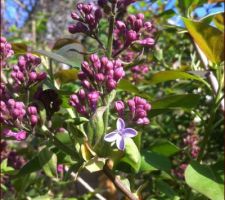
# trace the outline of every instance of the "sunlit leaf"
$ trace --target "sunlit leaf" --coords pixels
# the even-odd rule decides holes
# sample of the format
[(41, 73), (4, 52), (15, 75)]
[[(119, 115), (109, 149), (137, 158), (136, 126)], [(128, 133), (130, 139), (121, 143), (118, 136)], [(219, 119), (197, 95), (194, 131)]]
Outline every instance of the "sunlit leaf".
[(191, 20), (186, 18), (182, 18), (190, 34), (193, 38), (196, 43), (204, 53), (208, 59), (215, 63), (219, 63), (223, 61), (224, 59), (224, 33), (219, 30), (205, 23)]
[(54, 76), (55, 78), (60, 80), (60, 82), (64, 83), (73, 82), (77, 80), (77, 75), (79, 71), (76, 69), (69, 69), (67, 70), (61, 70), (55, 73)]
[(152, 102), (151, 103), (153, 109), (160, 109), (177, 108), (191, 108), (195, 107), (199, 104), (200, 98), (200, 96), (196, 94), (185, 94), (181, 95), (173, 95), (162, 98)]
[(168, 172), (171, 168), (171, 164), (170, 160), (166, 157), (157, 153), (152, 152), (148, 151), (144, 151), (146, 152), (142, 152), (141, 161), (140, 171), (149, 171), (149, 172), (157, 170), (162, 170)]
[(141, 161), (141, 156), (139, 151), (136, 145), (132, 139), (130, 138), (126, 138), (125, 143), (125, 155), (121, 160), (121, 161), (129, 164), (135, 171), (136, 172), (138, 172), (140, 167)]
[(76, 68), (80, 68), (79, 67), (75, 65), (77, 64), (72, 61), (66, 58), (61, 55), (56, 53), (43, 50), (35, 50), (32, 52), (38, 55), (42, 55), (52, 59), (61, 63), (63, 63)]
[(210, 166), (206, 165), (202, 165), (196, 162), (191, 162), (193, 163), (189, 164), (185, 171), (185, 180), (188, 185), (195, 190), (199, 192), (207, 197), (212, 200), (220, 200), (224, 199), (224, 183), (223, 181), (218, 175)]

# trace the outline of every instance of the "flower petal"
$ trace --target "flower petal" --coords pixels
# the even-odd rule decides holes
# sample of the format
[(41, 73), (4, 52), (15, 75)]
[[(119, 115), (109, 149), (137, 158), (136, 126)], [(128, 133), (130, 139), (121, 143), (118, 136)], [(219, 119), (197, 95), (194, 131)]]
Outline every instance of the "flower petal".
[(125, 127), (125, 123), (123, 119), (122, 118), (118, 118), (117, 123), (117, 130), (120, 131), (124, 129)]
[(118, 136), (116, 142), (117, 147), (118, 149), (123, 151), (125, 148), (125, 142), (123, 137), (119, 135)]
[(110, 133), (105, 135), (104, 138), (105, 141), (108, 142), (112, 142), (116, 140), (119, 134), (115, 131), (114, 131)]
[(130, 137), (128, 138), (135, 137), (137, 135), (137, 131), (135, 129), (131, 128), (125, 128), (122, 132), (123, 137)]

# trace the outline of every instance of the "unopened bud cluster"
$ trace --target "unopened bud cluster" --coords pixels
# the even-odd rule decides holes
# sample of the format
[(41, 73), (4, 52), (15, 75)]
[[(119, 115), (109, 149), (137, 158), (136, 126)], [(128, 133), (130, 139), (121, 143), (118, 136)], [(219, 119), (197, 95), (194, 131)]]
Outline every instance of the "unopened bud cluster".
[(199, 138), (197, 134), (196, 135), (193, 131), (189, 131), (193, 129), (188, 129), (187, 133), (184, 139), (183, 140), (184, 143), (188, 148), (192, 157), (195, 158), (197, 158), (200, 151), (200, 148), (198, 144), (200, 139)]
[(75, 24), (70, 25), (68, 28), (69, 32), (73, 34), (76, 33), (91, 33), (95, 32), (95, 31), (98, 26), (99, 22), (102, 17), (102, 10), (93, 4), (89, 3), (86, 4), (82, 3), (78, 3), (76, 7), (77, 7), (77, 10), (72, 12), (71, 15), (72, 19), (77, 21), (77, 23)]
[(33, 55), (29, 53), (25, 54), (27, 55), (21, 56), (20, 55), (17, 65), (13, 66), (13, 70), (11, 73), (11, 77), (13, 78), (17, 85), (21, 85), (28, 86), (34, 83), (40, 82), (46, 78), (46, 73), (42, 72), (38, 73), (35, 68), (41, 63), (41, 62), (40, 58)]
[(143, 46), (150, 47), (151, 47), (155, 44), (155, 40), (152, 37), (152, 23), (148, 21), (146, 23), (144, 20), (144, 14), (140, 13), (136, 15), (129, 15), (127, 18), (126, 22), (125, 22), (118, 20), (116, 22), (116, 28), (114, 31), (114, 39), (115, 37), (114, 45), (114, 49), (118, 50), (118, 48), (126, 48), (130, 46), (134, 42)]
[(0, 52), (0, 67), (5, 67), (7, 58), (8, 58), (14, 54), (14, 51), (12, 49), (11, 43), (10, 45), (6, 40), (6, 38), (2, 37), (0, 37), (0, 47), (1, 45)]
[[(127, 116), (131, 117), (132, 121), (139, 125), (146, 125), (150, 123), (150, 122), (147, 116), (149, 111), (151, 110), (151, 105), (144, 99), (140, 97), (137, 96), (132, 99), (129, 99), (127, 102), (129, 110), (129, 115)], [(120, 117), (124, 118), (125, 114), (125, 111), (126, 107), (124, 102), (120, 100), (115, 102), (115, 109)]]
[(79, 92), (71, 96), (70, 100), (70, 104), (76, 108), (78, 112), (85, 116), (89, 115), (87, 107), (88, 105), (91, 112), (95, 110), (101, 95), (109, 93), (115, 89), (120, 79), (125, 76), (125, 73), (121, 63), (119, 60), (110, 60), (104, 56), (100, 58), (95, 54), (92, 54), (89, 59), (91, 61), (89, 62), (86, 61), (82, 62), (81, 71), (78, 75), (78, 79), (79, 78), (83, 87)]

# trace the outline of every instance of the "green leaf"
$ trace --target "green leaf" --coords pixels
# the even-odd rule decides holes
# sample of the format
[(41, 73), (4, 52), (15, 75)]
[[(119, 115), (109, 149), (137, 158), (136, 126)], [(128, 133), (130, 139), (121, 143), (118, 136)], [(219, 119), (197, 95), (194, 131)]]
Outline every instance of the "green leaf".
[(153, 75), (150, 79), (151, 80), (144, 81), (151, 84), (156, 84), (168, 81), (179, 79), (187, 79), (196, 80), (202, 82), (208, 86), (208, 85), (209, 84), (200, 77), (195, 75), (190, 74), (186, 72), (172, 70), (170, 71), (161, 71)]
[(182, 18), (190, 34), (193, 38), (195, 42), (204, 53), (209, 60), (215, 63), (221, 63), (224, 59), (224, 33), (219, 30), (205, 23), (201, 22), (194, 21), (186, 18)]
[(195, 190), (212, 200), (220, 200), (224, 199), (224, 190), (223, 181), (218, 175), (211, 167), (212, 166), (205, 165), (201, 165), (195, 161), (188, 165), (188, 166), (185, 171), (185, 180), (188, 185)]
[(147, 171), (149, 172), (158, 170), (162, 170), (168, 172), (171, 168), (171, 164), (170, 160), (166, 157), (157, 153), (148, 151), (146, 151), (142, 153), (140, 171)]
[(66, 58), (59, 54), (43, 50), (34, 50), (33, 53), (40, 55), (46, 56), (52, 59), (61, 63), (68, 64), (66, 65), (72, 66), (79, 69), (79, 67), (75, 65), (75, 63), (71, 61), (67, 58)]
[(55, 50), (57, 50), (69, 44), (75, 43), (79, 43), (78, 42), (76, 39), (66, 38), (61, 38), (57, 40), (54, 45), (52, 49)]
[(118, 92), (119, 91), (121, 90), (123, 91), (135, 94), (141, 97), (143, 97), (149, 99), (150, 97), (144, 93), (142, 92), (134, 85), (128, 80), (127, 79), (124, 79), (120, 80), (120, 81), (117, 87)]
[(102, 158), (94, 157), (85, 164), (85, 168), (90, 172), (92, 173), (93, 172), (99, 171), (103, 169), (103, 167), (105, 164), (106, 159), (104, 158)]
[(159, 140), (155, 142), (151, 147), (151, 151), (158, 153), (165, 156), (171, 156), (175, 154), (180, 151), (180, 148), (178, 147), (174, 144), (167, 140)]
[(56, 154), (55, 154), (46, 147), (47, 148), (42, 149), (39, 154), (38, 156), (39, 160), (39, 162), (47, 176), (52, 177), (56, 177), (57, 175), (57, 158)]
[(140, 167), (141, 161), (141, 156), (139, 151), (136, 145), (132, 139), (130, 138), (126, 138), (125, 141), (125, 155), (121, 160), (121, 161), (126, 163), (130, 165), (135, 171), (136, 172), (138, 172)]
[(92, 117), (90, 121), (90, 123), (94, 129), (95, 134), (94, 139), (94, 144), (98, 144), (98, 142), (99, 142), (101, 138), (104, 133), (105, 128), (104, 125), (103, 115), (107, 107), (105, 106), (104, 106), (97, 108), (97, 109)]
[(124, 79), (120, 80), (120, 81), (117, 87), (118, 90), (121, 90), (137, 94), (140, 93), (140, 92), (136, 86), (132, 85), (132, 84), (129, 80), (125, 79)]
[(196, 94), (184, 94), (182, 95), (174, 95), (168, 96), (158, 100), (152, 102), (151, 104), (153, 109), (159, 109), (176, 108), (191, 108), (195, 107), (199, 104), (200, 98), (200, 96)]
[(24, 43), (11, 43), (12, 47), (13, 50), (15, 54), (25, 54), (28, 50), (28, 46)]
[(158, 188), (160, 192), (164, 193), (165, 195), (172, 198), (173, 200), (173, 198), (176, 194), (172, 188), (169, 184), (162, 180), (157, 180), (156, 183), (156, 188)]
[(79, 71), (76, 69), (68, 69), (66, 70), (60, 70), (54, 74), (54, 77), (58, 79), (63, 83), (73, 82), (77, 80), (77, 75)]
[(16, 175), (16, 177), (20, 177), (31, 173), (34, 172), (35, 172), (41, 169), (42, 168), (39, 162), (39, 160), (38, 156), (36, 156), (33, 158), (24, 165), (19, 171)]

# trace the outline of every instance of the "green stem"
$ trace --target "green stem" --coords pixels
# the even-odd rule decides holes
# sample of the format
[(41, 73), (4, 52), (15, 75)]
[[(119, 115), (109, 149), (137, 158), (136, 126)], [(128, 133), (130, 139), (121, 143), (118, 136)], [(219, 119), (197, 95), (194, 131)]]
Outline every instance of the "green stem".
[(208, 122), (205, 127), (205, 136), (204, 136), (201, 148), (201, 150), (197, 159), (199, 161), (200, 161), (204, 158), (204, 154), (208, 146), (208, 142), (213, 129), (213, 123), (215, 119), (217, 108), (218, 110), (218, 104), (220, 103), (221, 99), (221, 88), (222, 90), (221, 83), (222, 81), (221, 76), (221, 72), (220, 68), (218, 68), (216, 73), (217, 75), (218, 84), (219, 86), (215, 97), (210, 110), (210, 118)]
[(115, 14), (116, 4), (114, 3), (112, 3), (112, 11), (109, 21), (110, 21), (109, 26), (108, 38), (107, 49), (106, 53), (107, 57), (111, 58), (112, 54), (112, 50), (113, 38), (113, 33), (115, 21)]
[[(107, 49), (106, 54), (108, 58), (111, 58), (112, 56), (113, 37), (113, 33), (115, 21), (115, 17), (116, 3), (112, 3), (112, 12), (110, 18), (109, 30), (108, 34), (108, 38)], [(104, 121), (105, 133), (106, 133), (108, 125), (109, 111), (108, 98), (108, 94), (106, 97), (105, 95), (104, 101), (104, 105), (107, 106), (106, 110), (103, 117), (104, 117)]]

